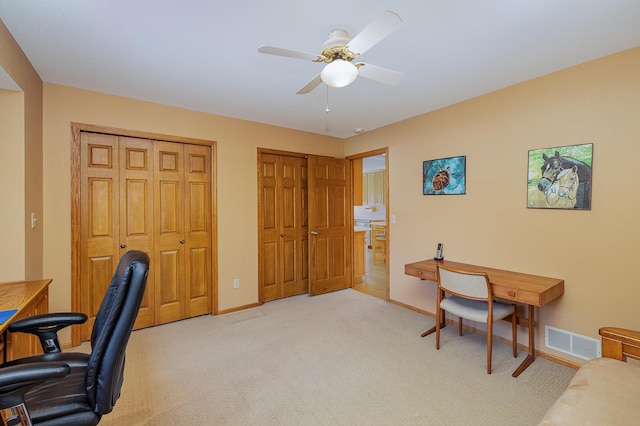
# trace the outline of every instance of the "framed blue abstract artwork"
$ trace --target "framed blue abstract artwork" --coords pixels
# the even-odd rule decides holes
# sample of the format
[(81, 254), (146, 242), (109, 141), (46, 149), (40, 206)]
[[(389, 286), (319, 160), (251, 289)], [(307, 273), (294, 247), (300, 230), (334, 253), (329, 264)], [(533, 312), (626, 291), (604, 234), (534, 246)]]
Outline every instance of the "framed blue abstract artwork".
[(454, 195), (466, 193), (466, 156), (460, 156), (426, 161), (423, 162), (423, 195)]

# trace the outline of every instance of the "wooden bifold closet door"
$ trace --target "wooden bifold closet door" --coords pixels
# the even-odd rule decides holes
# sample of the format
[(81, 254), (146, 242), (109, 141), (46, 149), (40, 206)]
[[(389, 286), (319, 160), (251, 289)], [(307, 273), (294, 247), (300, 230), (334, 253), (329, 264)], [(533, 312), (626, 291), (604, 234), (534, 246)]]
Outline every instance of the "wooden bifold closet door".
[(134, 249), (147, 252), (152, 260), (145, 294), (135, 327), (140, 328), (178, 320), (211, 312), (212, 265), (211, 176), (211, 147), (91, 132), (80, 131), (80, 229), (79, 268), (80, 284), (77, 296), (81, 311), (90, 317), (81, 330), (81, 340), (89, 339), (96, 314), (119, 259), (126, 251)]

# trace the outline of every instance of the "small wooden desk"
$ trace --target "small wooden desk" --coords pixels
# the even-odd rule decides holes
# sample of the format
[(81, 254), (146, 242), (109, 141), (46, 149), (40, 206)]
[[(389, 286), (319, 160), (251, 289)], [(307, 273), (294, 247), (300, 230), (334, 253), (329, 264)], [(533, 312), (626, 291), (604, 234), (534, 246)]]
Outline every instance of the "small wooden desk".
[(0, 311), (16, 309), (17, 312), (0, 325), (0, 336), (2, 336), (0, 344), (0, 363), (13, 359), (31, 355), (38, 353), (38, 345), (37, 338), (29, 335), (25, 335), (20, 337), (14, 336), (8, 337), (7, 330), (12, 321), (24, 317), (48, 312), (48, 287), (52, 280), (46, 278), (45, 280), (23, 281), (0, 283)]
[[(528, 306), (528, 318), (526, 322), (518, 320), (519, 325), (529, 328), (529, 341), (528, 356), (513, 373), (512, 377), (518, 377), (535, 359), (534, 330), (534, 307), (540, 307), (562, 295), (564, 291), (564, 280), (491, 268), (444, 260), (440, 261), (430, 259), (405, 265), (405, 274), (418, 277), (424, 280), (436, 281), (437, 266), (441, 265), (471, 272), (483, 272), (487, 274), (490, 282), (493, 294), (497, 298), (508, 300)], [(422, 333), (423, 337), (435, 331), (435, 327)], [(445, 327), (444, 315), (443, 311), (441, 326)]]

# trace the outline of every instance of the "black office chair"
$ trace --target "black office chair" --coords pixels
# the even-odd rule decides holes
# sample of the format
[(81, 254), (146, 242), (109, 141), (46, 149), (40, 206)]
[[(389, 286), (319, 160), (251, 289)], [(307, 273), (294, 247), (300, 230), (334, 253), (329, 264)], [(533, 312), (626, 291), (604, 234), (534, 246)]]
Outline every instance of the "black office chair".
[(103, 414), (111, 412), (120, 395), (125, 361), (125, 349), (140, 307), (146, 284), (149, 267), (149, 256), (141, 251), (129, 251), (122, 256), (97, 314), (91, 337), (91, 354), (61, 352), (57, 339), (56, 332), (65, 326), (85, 322), (87, 317), (82, 314), (44, 314), (17, 321), (10, 326), (10, 331), (22, 331), (38, 335), (43, 345), (44, 354), (15, 360), (0, 366), (0, 425), (3, 418), (8, 425), (16, 424), (46, 426), (85, 426), (98, 424)]

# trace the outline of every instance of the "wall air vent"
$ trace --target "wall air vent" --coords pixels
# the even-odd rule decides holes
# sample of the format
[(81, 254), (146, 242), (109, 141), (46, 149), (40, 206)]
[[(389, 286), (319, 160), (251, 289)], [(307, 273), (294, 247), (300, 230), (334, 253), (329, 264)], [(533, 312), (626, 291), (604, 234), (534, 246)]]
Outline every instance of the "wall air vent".
[(567, 331), (555, 328), (549, 326), (545, 326), (545, 346), (549, 348), (568, 354), (575, 357), (587, 360), (599, 357), (601, 357), (601, 340), (591, 338)]

